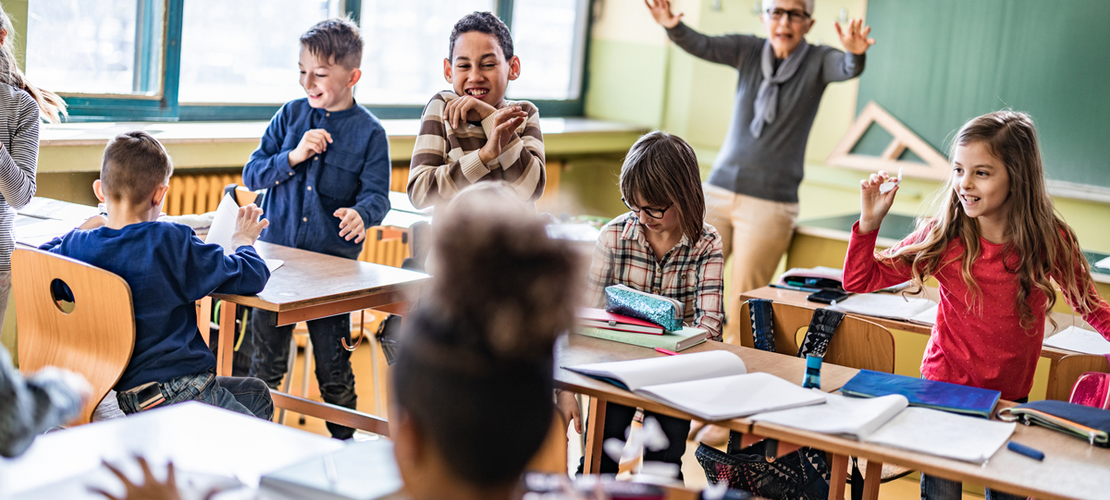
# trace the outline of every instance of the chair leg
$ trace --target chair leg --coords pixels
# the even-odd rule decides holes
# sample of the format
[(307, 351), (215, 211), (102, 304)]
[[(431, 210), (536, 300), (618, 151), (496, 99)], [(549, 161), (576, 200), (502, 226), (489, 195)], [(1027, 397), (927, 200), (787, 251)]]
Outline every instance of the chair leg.
[[(288, 393), (290, 392), (297, 351), (297, 346), (293, 337), (291, 335), (289, 354), (287, 361), (286, 372), (281, 385), (282, 391)], [(286, 409), (282, 407), (279, 411), (278, 423), (285, 425)]]
[[(313, 346), (310, 338), (306, 338), (304, 356), (302, 380), (302, 387), (301, 396), (308, 400), (309, 392), (309, 373), (310, 373), (313, 360)], [(306, 421), (303, 413), (299, 418), (299, 424), (304, 425)]]

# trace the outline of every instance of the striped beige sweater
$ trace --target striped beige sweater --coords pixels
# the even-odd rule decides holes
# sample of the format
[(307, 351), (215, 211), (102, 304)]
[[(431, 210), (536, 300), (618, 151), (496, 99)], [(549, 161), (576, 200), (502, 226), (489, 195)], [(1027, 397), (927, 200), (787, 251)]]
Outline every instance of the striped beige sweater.
[(455, 130), (447, 124), (444, 114), (446, 103), (458, 97), (452, 91), (444, 91), (434, 95), (424, 110), (411, 161), (407, 190), (410, 199), (417, 208), (432, 206), (451, 199), (461, 190), (477, 182), (489, 180), (504, 180), (509, 182), (522, 200), (534, 201), (542, 195), (546, 180), (544, 150), (537, 107), (526, 101), (507, 101), (505, 105), (519, 105), (527, 114), (526, 122), (517, 128), (499, 156), (487, 164), (481, 162), (478, 153), (493, 127), (492, 114), (479, 124), (466, 122)]

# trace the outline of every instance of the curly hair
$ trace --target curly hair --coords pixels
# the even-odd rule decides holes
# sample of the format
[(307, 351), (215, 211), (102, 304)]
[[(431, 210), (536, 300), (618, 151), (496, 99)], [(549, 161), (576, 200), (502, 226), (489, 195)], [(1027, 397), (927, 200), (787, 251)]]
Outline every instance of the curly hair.
[(508, 27), (495, 15), (489, 12), (482, 12), (476, 11), (462, 17), (454, 26), (450, 35), (448, 59), (453, 61), (456, 40), (463, 34), (476, 31), (496, 37), (504, 55), (506, 61), (511, 60), (514, 54), (512, 35)]

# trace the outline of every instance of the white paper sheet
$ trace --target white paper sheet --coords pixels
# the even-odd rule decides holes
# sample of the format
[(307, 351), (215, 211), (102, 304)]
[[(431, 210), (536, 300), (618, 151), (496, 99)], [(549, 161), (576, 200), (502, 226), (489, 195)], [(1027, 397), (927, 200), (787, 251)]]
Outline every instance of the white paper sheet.
[(836, 301), (829, 309), (850, 313), (871, 316), (907, 320), (937, 306), (936, 302), (926, 298), (916, 297), (904, 297), (899, 294), (895, 295), (881, 294), (857, 294), (840, 301)]
[(939, 303), (925, 310), (920, 313), (908, 318), (909, 321), (922, 324), (928, 325), (930, 326), (935, 325), (939, 309)]
[(745, 364), (739, 356), (723, 350), (615, 362), (597, 363), (567, 367), (566, 369), (583, 374), (606, 377), (622, 381), (632, 392), (644, 386), (680, 381), (705, 379), (747, 373)]
[(1102, 268), (1100, 269), (1110, 270), (1110, 256), (1102, 259), (1095, 263), (1095, 267)]
[(819, 390), (806, 389), (768, 373), (750, 373), (702, 380), (695, 380), (642, 387), (638, 392), (648, 397), (705, 419), (715, 421), (743, 417), (757, 413), (824, 403), (827, 395)]
[(1100, 335), (1099, 333), (1074, 326), (1069, 326), (1068, 328), (1045, 339), (1043, 345), (1085, 353), (1092, 354), (1103, 355), (1110, 354), (1110, 342)]
[(236, 250), (232, 246), (232, 237), (234, 233), (236, 219), (239, 207), (235, 201), (229, 195), (225, 195), (221, 200), (216, 211), (206, 237), (206, 243), (214, 243), (223, 246), (225, 255), (231, 255)]
[(999, 422), (919, 407), (910, 407), (903, 410), (864, 441), (980, 464), (984, 463), (1005, 444), (1014, 431), (1016, 424)]
[(851, 398), (836, 394), (827, 394), (826, 404), (757, 414), (749, 417), (753, 420), (777, 424), (800, 429), (829, 434), (846, 435), (861, 440), (872, 433), (909, 405), (908, 399), (901, 395), (892, 395), (873, 398)]
[(47, 219), (18, 215), (13, 220), (13, 231), (15, 240), (20, 243), (36, 247), (48, 242), (54, 238), (62, 236), (68, 233), (83, 222), (83, 220), (69, 220)]

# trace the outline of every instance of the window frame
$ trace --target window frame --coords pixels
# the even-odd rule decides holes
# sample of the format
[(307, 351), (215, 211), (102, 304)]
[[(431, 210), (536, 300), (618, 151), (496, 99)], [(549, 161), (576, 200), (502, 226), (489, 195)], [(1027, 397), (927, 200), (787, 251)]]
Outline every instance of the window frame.
[[(159, 68), (151, 68), (151, 57), (137, 57), (136, 71), (140, 78), (149, 79), (153, 71), (161, 71), (160, 88), (146, 94), (95, 94), (59, 92), (68, 105), (69, 122), (129, 121), (268, 121), (284, 103), (205, 103), (191, 104), (179, 102), (180, 71), (184, 0), (135, 0), (140, 3), (139, 8), (147, 12), (158, 2), (163, 2), (164, 24), (162, 55)], [(579, 76), (579, 94), (576, 99), (562, 100), (531, 100), (538, 108), (543, 117), (580, 117), (584, 115), (585, 97), (589, 79), (588, 69), (593, 0), (586, 0), (585, 24), (580, 57), (582, 66), (573, 73)], [(421, 115), (424, 104), (402, 105), (377, 105), (360, 103), (381, 119), (418, 119)], [(514, 0), (495, 0), (495, 13), (511, 27)], [(356, 20), (360, 20), (361, 0), (344, 0), (340, 11)], [(148, 54), (152, 48), (150, 43), (139, 43), (140, 50)]]

